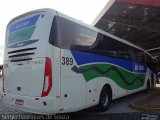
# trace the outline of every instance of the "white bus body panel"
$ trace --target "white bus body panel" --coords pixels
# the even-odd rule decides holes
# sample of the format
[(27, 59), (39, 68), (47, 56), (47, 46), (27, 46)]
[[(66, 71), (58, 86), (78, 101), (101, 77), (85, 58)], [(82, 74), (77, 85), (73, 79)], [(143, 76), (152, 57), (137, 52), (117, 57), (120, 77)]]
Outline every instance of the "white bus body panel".
[[(44, 79), (44, 74), (45, 62), (45, 58), (36, 58), (31, 61), (29, 65), (27, 62), (26, 66), (24, 63), (20, 63), (24, 65), (16, 65), (19, 63), (8, 63), (8, 68), (6, 72), (8, 72), (6, 76), (5, 74), (6, 81), (5, 82), (5, 92), (10, 94), (14, 94), (28, 96), (35, 96), (40, 97), (42, 92), (43, 85)], [(35, 61), (41, 62), (38, 64), (30, 65)], [(19, 86), (20, 88), (20, 90), (16, 90), (18, 89)], [(32, 75), (31, 73), (32, 71)]]
[[(54, 46), (49, 43), (49, 36), (52, 23), (54, 16), (57, 15), (56, 11), (48, 9), (41, 9), (43, 10), (34, 11), (30, 13), (25, 14), (24, 16), (19, 19), (12, 22), (10, 23), (13, 24), (23, 20), (27, 18), (29, 18), (38, 14), (41, 14), (36, 24), (36, 28), (33, 34), (31, 39), (38, 39), (38, 42), (36, 42), (32, 44), (20, 47), (14, 48), (7, 48), (8, 44), (6, 41), (6, 45), (4, 61), (4, 88), (3, 101), (5, 104), (15, 108), (30, 112), (44, 114), (50, 114), (57, 113), (59, 112), (60, 102), (60, 56), (56, 53), (60, 53), (60, 49), (58, 48), (52, 47)], [(52, 61), (52, 76), (53, 74), (52, 83), (53, 83), (52, 88), (48, 96), (44, 97), (41, 97), (43, 86), (44, 81), (45, 61), (46, 57), (49, 57)], [(34, 49), (30, 51), (35, 53), (31, 56), (33, 59), (28, 61), (10, 62), (9, 55), (23, 54), (27, 52), (21, 52), (8, 54), (8, 52), (24, 49), (30, 48), (34, 48), (32, 47), (36, 47), (35, 51)], [(19, 105), (15, 104), (16, 100), (21, 100), (25, 101), (23, 105)], [(18, 90), (18, 87), (20, 87), (20, 90)], [(46, 105), (44, 105), (44, 102), (46, 102)], [(41, 17), (43, 14), (45, 16)]]
[[(70, 50), (67, 50), (61, 49), (61, 100), (60, 109), (64, 109), (63, 113), (64, 112), (68, 112), (77, 111), (82, 109), (86, 107), (86, 92), (87, 94), (86, 87), (86, 82), (83, 78), (83, 75), (79, 74), (77, 74), (71, 70), (72, 66), (77, 64), (76, 63), (74, 60), (73, 56), (71, 54)], [(66, 64), (62, 65), (63, 60), (62, 57), (67, 58), (71, 58), (73, 59), (73, 65), (67, 65)]]

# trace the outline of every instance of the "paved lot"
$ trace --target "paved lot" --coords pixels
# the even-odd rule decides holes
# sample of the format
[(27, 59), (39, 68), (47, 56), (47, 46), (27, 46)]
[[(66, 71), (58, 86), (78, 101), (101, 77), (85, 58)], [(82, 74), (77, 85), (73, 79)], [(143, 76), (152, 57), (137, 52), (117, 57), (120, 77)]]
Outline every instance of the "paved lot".
[[(159, 120), (160, 118), (160, 114), (158, 113), (149, 113), (139, 112), (131, 109), (128, 105), (128, 104), (144, 97), (148, 95), (148, 94), (144, 92), (141, 92), (131, 95), (115, 100), (111, 103), (110, 109), (106, 112), (102, 113), (98, 113), (93, 109), (88, 109), (84, 110), (74, 113), (57, 115), (49, 116), (36, 115), (34, 114), (28, 113), (18, 110), (13, 109), (8, 107), (3, 104), (1, 98), (0, 101), (0, 119), (5, 120), (10, 119), (8, 120), (17, 119), (15, 120), (24, 119), (31, 119), (35, 120), (42, 119), (64, 119), (85, 120)], [(0, 78), (0, 92), (2, 89), (2, 81)], [(149, 94), (151, 94), (150, 92)]]

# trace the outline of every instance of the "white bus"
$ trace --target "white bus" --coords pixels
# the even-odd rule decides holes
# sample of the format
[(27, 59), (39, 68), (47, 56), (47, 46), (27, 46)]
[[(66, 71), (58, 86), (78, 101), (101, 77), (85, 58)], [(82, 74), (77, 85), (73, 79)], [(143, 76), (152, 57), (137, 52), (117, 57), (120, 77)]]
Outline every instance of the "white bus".
[(81, 110), (96, 105), (99, 111), (106, 111), (108, 108), (111, 100), (130, 94), (155, 86), (155, 74), (156, 70), (153, 58), (146, 52), (137, 46), (117, 37), (93, 27), (84, 24), (58, 12), (51, 9), (41, 9), (39, 10), (35, 10), (19, 16), (10, 21), (7, 27), (6, 34), (6, 38), (4, 58), (4, 68), (3, 101), (6, 105), (29, 112), (43, 114), (48, 114), (72, 112)]

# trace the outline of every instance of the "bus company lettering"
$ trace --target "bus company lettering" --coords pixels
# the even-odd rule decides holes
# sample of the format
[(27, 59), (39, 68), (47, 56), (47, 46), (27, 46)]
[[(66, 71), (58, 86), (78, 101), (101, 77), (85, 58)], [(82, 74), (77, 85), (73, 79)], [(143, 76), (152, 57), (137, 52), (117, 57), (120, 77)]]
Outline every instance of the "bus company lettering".
[(144, 71), (145, 70), (144, 66), (140, 65), (135, 65), (135, 71)]
[(15, 29), (19, 29), (24, 27), (28, 25), (29, 23), (29, 21), (26, 21), (20, 24), (16, 25)]

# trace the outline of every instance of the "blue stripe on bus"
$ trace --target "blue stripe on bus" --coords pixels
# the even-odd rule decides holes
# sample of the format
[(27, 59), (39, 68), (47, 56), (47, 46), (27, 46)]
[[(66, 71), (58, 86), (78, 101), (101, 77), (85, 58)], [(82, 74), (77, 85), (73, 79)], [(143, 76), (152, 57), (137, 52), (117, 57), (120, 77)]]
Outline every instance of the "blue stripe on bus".
[(71, 51), (72, 54), (78, 65), (81, 65), (91, 63), (102, 62), (109, 63), (120, 66), (121, 67), (129, 71), (134, 72), (141, 73), (145, 73), (147, 69), (146, 65), (143, 63), (136, 62), (122, 59), (118, 58), (111, 57), (107, 56), (103, 56), (90, 53), (88, 53), (77, 51)]
[(9, 33), (14, 32), (21, 29), (35, 25), (40, 15), (36, 15), (36, 16), (31, 17), (23, 20), (10, 25), (9, 28)]

